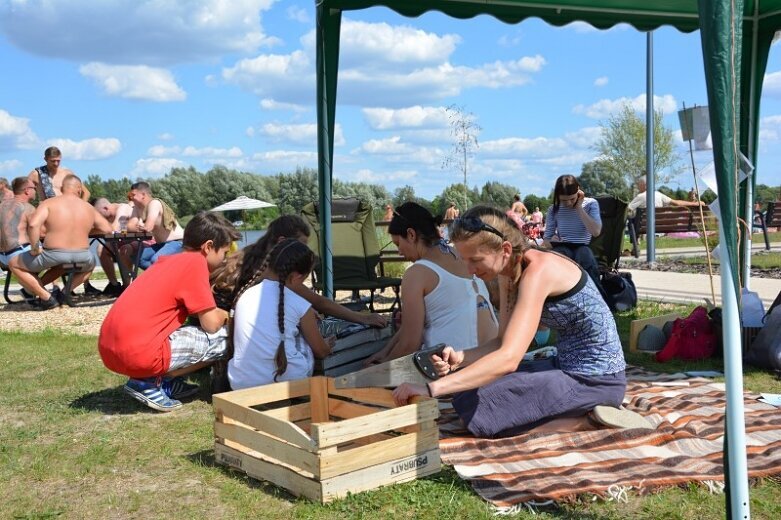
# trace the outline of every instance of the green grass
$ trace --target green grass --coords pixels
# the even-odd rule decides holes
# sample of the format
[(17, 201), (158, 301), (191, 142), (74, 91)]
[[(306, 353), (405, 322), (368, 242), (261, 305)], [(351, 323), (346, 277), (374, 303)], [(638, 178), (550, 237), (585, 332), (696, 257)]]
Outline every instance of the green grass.
[[(493, 512), (450, 467), (435, 476), (359, 494), (325, 506), (292, 497), (281, 489), (216, 465), (213, 456), (212, 408), (205, 390), (178, 412), (161, 414), (148, 410), (122, 393), (123, 378), (105, 370), (97, 353), (95, 337), (68, 335), (51, 331), (33, 334), (3, 332), (0, 349), (0, 518), (156, 518), (383, 519), (493, 519)], [(524, 511), (514, 518), (577, 518), (600, 519), (715, 518), (724, 516), (724, 496), (710, 495), (702, 486), (693, 485), (644, 496), (630, 495), (627, 503), (581, 501), (545, 511), (536, 516)], [(753, 518), (775, 519), (781, 516), (781, 484), (767, 478), (750, 489)], [(643, 303), (639, 309), (618, 315), (619, 330), (625, 343), (631, 319), (692, 307)], [(628, 355), (628, 361), (662, 371), (720, 368), (720, 361), (658, 365), (645, 355)], [(781, 383), (765, 373), (746, 370), (745, 387), (751, 390), (781, 393)], [(192, 380), (206, 384), (206, 374), (195, 374)]]
[[(763, 252), (752, 254), (751, 259), (751, 266), (757, 268), (764, 269), (781, 268), (781, 253), (773, 251), (769, 252)], [(691, 265), (703, 265), (707, 264), (707, 258), (703, 256), (704, 257), (691, 257), (683, 258), (684, 262)], [(717, 259), (711, 259), (712, 264), (717, 265), (721, 262)]]
[[(655, 238), (655, 246), (657, 250), (662, 249), (688, 248), (703, 247), (703, 242), (701, 238), (673, 238), (665, 236)], [(772, 232), (767, 234), (771, 243), (781, 241), (781, 232)], [(755, 233), (752, 238), (754, 244), (764, 244), (764, 239), (761, 233)], [(711, 243), (711, 248), (718, 243), (718, 239), (717, 235), (709, 235), (709, 243)], [(629, 243), (627, 239), (626, 243)]]

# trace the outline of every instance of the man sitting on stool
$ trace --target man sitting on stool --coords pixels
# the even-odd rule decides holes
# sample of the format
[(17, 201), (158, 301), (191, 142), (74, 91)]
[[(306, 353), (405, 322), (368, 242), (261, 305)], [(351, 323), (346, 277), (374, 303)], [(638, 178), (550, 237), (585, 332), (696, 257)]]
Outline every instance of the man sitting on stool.
[[(118, 282), (114, 266), (115, 258), (118, 258), (118, 252), (114, 243), (110, 243), (105, 246), (98, 246), (98, 254), (101, 266), (107, 277), (109, 283), (103, 291), (103, 294), (109, 296), (119, 296), (128, 285), (129, 281), (127, 274), (128, 269), (123, 269), (120, 264), (120, 274), (122, 278), (122, 285)], [(129, 203), (111, 203), (105, 198), (101, 197), (96, 200), (93, 205), (98, 212), (110, 222), (113, 232), (116, 233), (127, 230), (128, 223), (133, 213), (133, 205)], [(109, 252), (109, 248), (114, 249)]]
[[(139, 214), (139, 218), (131, 218), (128, 230), (141, 232), (146, 231), (151, 233), (155, 241), (153, 245), (144, 247), (138, 264), (141, 268), (146, 269), (156, 262), (159, 257), (178, 253), (182, 251), (182, 239), (185, 231), (179, 224), (173, 211), (170, 207), (161, 200), (153, 197), (149, 183), (144, 182), (136, 182), (131, 187), (131, 198), (135, 208), (135, 214)], [(132, 263), (131, 255), (133, 251), (132, 247), (124, 246), (120, 250), (120, 259), (128, 265)]]
[[(81, 180), (74, 175), (68, 175), (62, 182), (62, 196), (54, 197), (43, 201), (29, 219), (28, 236), (31, 246), (30, 250), (11, 259), (9, 266), (12, 272), (27, 291), (39, 297), (39, 308), (44, 311), (56, 307), (61, 303), (44, 288), (43, 281), (59, 276), (64, 272), (62, 264), (75, 263), (82, 265), (74, 277), (73, 288), (86, 281), (95, 265), (93, 255), (89, 248), (89, 234), (94, 229), (104, 233), (112, 232), (111, 225), (89, 204), (81, 199), (82, 187)], [(46, 230), (42, 248), (39, 243), (42, 228)], [(42, 281), (37, 274), (48, 269)]]

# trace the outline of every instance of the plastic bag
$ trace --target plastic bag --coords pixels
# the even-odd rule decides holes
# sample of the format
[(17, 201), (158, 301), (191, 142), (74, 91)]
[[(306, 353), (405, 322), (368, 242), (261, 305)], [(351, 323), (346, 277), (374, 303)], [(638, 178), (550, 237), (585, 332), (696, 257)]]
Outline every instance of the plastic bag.
[(749, 290), (744, 287), (741, 291), (741, 321), (743, 327), (764, 327), (763, 319), (765, 315), (763, 304), (757, 293)]

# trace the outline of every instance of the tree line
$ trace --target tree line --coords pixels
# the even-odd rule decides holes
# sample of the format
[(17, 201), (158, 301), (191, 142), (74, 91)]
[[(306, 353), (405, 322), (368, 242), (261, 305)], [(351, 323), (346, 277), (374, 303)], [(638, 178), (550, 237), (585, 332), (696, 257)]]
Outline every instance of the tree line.
[[(232, 220), (244, 219), (247, 227), (262, 229), (272, 219), (281, 214), (299, 213), (306, 204), (318, 200), (317, 171), (310, 168), (297, 168), (294, 172), (262, 175), (216, 166), (206, 172), (199, 172), (194, 167), (174, 168), (162, 178), (146, 179), (155, 195), (168, 203), (178, 216), (185, 218), (201, 210), (213, 208), (242, 195), (276, 204), (277, 208), (247, 212), (229, 212), (226, 216)], [(386, 203), (396, 207), (408, 201), (415, 201), (428, 209), (435, 215), (442, 215), (451, 200), (461, 210), (477, 204), (487, 204), (504, 209), (509, 209), (515, 195), (521, 193), (518, 187), (494, 181), (487, 182), (480, 188), (457, 183), (447, 186), (431, 200), (418, 196), (412, 186), (407, 185), (390, 192), (383, 185), (358, 182), (349, 182), (333, 179), (333, 197), (356, 197), (374, 207), (376, 220), (382, 216)], [(579, 180), (588, 196), (611, 195), (628, 202), (636, 193), (636, 189), (614, 170), (602, 167), (597, 160), (584, 164)], [(103, 180), (99, 175), (89, 175), (85, 182), (94, 197), (104, 197), (113, 202), (126, 201), (132, 182), (129, 178)], [(552, 191), (546, 196), (526, 195), (521, 199), (531, 212), (538, 207), (544, 214), (552, 202)], [(763, 202), (776, 199), (781, 188), (758, 184), (755, 190), (756, 200)], [(688, 190), (660, 186), (658, 190), (676, 199), (688, 199)], [(708, 203), (716, 197), (712, 192), (707, 191), (700, 196)]]

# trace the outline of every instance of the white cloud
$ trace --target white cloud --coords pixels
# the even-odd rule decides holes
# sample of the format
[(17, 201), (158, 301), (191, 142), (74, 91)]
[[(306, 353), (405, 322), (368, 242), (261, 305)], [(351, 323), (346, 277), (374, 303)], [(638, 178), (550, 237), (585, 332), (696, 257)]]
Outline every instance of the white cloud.
[(781, 97), (781, 71), (765, 75), (763, 85), (763, 94), (776, 98)]
[(520, 44), (522, 40), (522, 33), (520, 30), (516, 30), (516, 31), (510, 34), (505, 34), (500, 37), (497, 41), (498, 45), (505, 47), (512, 47), (516, 46)]
[(170, 157), (174, 156), (191, 157), (196, 157), (208, 160), (233, 159), (244, 156), (242, 151), (239, 147), (224, 148), (204, 147), (200, 148), (192, 146), (181, 147), (175, 146), (168, 147), (160, 145), (156, 145), (149, 148), (147, 154), (153, 157)]
[(227, 53), (252, 53), (262, 47), (277, 44), (279, 39), (269, 37), (264, 33), (261, 22), (261, 13), (270, 9), (275, 0), (207, 0), (171, 1), (148, 0), (101, 2), (90, 0), (71, 0), (67, 2), (52, 2), (48, 0), (27, 0), (0, 3), (0, 30), (10, 42), (27, 52), (42, 56), (59, 58), (80, 62), (96, 61), (117, 64), (141, 64), (164, 65), (217, 59)]
[(157, 138), (162, 141), (169, 141), (174, 139), (175, 137), (173, 134), (165, 132), (166, 133), (158, 134)]
[[(645, 112), (646, 106), (646, 97), (644, 93), (633, 98), (623, 97), (611, 100), (609, 99), (603, 99), (593, 104), (588, 106), (580, 104), (573, 107), (572, 113), (584, 115), (590, 118), (597, 119), (607, 119), (611, 114), (618, 113), (624, 105), (628, 105), (638, 112)], [(661, 109), (664, 114), (674, 113), (677, 109), (677, 103), (674, 96), (668, 94), (663, 96), (654, 96), (654, 108), (657, 110)]]
[(23, 165), (21, 161), (14, 159), (10, 160), (0, 161), (0, 172), (10, 176), (9, 183), (13, 177), (26, 175), (27, 172), (22, 170)]
[(774, 115), (772, 116), (761, 117), (760, 121), (759, 136), (761, 141), (768, 142), (776, 142), (781, 140), (781, 115)]
[(136, 161), (135, 165), (131, 173), (131, 178), (140, 177), (160, 177), (170, 172), (171, 168), (187, 167), (187, 164), (177, 159), (171, 158), (143, 158)]
[(602, 133), (601, 127), (585, 127), (573, 132), (565, 133), (564, 139), (569, 143), (578, 148), (589, 148), (595, 144), (601, 137)]
[(538, 137), (532, 138), (511, 137), (487, 141), (480, 144), (479, 153), (482, 156), (495, 157), (515, 157), (519, 156), (534, 157), (556, 155), (568, 150), (569, 144), (562, 138), (554, 138)]
[[(317, 144), (317, 126), (315, 123), (293, 124), (289, 124), (267, 123), (253, 132), (253, 134), (259, 134), (268, 138), (273, 142), (280, 142), (309, 145), (313, 147)], [(335, 124), (334, 135), (334, 146), (340, 146), (345, 144), (342, 128), (340, 124)]]
[(310, 18), (308, 12), (304, 9), (298, 6), (291, 6), (287, 8), (286, 13), (287, 18), (291, 20), (306, 24), (310, 23)]
[[(370, 23), (345, 20), (342, 25), (341, 44), (339, 98), (341, 103), (373, 107), (380, 98), (384, 106), (393, 108), (428, 103), (459, 94), (465, 89), (482, 88), (498, 89), (520, 86), (531, 82), (533, 74), (540, 71), (547, 61), (540, 55), (522, 57), (516, 60), (499, 61), (473, 66), (454, 65), (449, 60), (460, 38), (456, 35), (439, 35), (406, 26), (394, 26), (384, 23)], [(288, 54), (266, 54), (238, 61), (231, 67), (223, 68), (221, 76), (223, 81), (276, 102), (309, 105), (315, 91), (314, 30), (302, 38), (303, 50), (296, 50)]]
[(182, 151), (182, 155), (186, 157), (196, 157), (212, 159), (229, 158), (243, 157), (243, 153), (241, 149), (237, 147), (225, 148), (204, 147), (200, 148), (191, 146), (187, 146)]
[(0, 109), (0, 151), (6, 150), (27, 149), (33, 148), (38, 145), (39, 141), (38, 137), (31, 129), (29, 125), (29, 119), (14, 116), (4, 110)]
[[(372, 23), (359, 21), (343, 20), (341, 32), (340, 57), (340, 66), (351, 68), (359, 64), (364, 67), (371, 67), (372, 63), (383, 64), (392, 63), (411, 71), (423, 65), (434, 65), (447, 59), (454, 51), (461, 38), (458, 34), (439, 35), (406, 25), (392, 25), (385, 23)], [(314, 48), (314, 31), (310, 31), (302, 40), (307, 47)]]
[(448, 119), (445, 107), (424, 107), (419, 105), (400, 109), (380, 108), (366, 108), (362, 109), (363, 115), (370, 127), (375, 130), (391, 130), (415, 128), (440, 128), (448, 126)]
[(369, 169), (360, 169), (352, 175), (348, 175), (356, 182), (377, 183), (383, 184), (404, 181), (409, 181), (414, 179), (418, 176), (418, 172), (413, 170), (403, 170), (376, 172)]
[(305, 112), (310, 110), (309, 106), (299, 104), (278, 102), (273, 99), (266, 98), (260, 101), (260, 107), (265, 110), (290, 110), (294, 112)]
[(170, 71), (163, 69), (144, 66), (107, 65), (103, 63), (93, 62), (80, 67), (80, 73), (84, 76), (92, 79), (107, 95), (131, 99), (145, 100), (159, 102), (184, 101), (187, 96), (186, 92), (178, 86)]
[(70, 139), (58, 138), (48, 140), (48, 145), (58, 147), (62, 152), (65, 161), (72, 160), (99, 160), (108, 158), (113, 156), (121, 151), (122, 145), (118, 138), (92, 138), (79, 141), (74, 141)]
[(609, 80), (609, 78), (605, 76), (602, 76), (597, 78), (594, 82), (594, 86), (598, 87), (602, 87), (608, 84)]
[(156, 145), (149, 148), (147, 152), (150, 155), (154, 157), (162, 157), (170, 155), (178, 155), (182, 152), (179, 146), (168, 147), (161, 145)]

